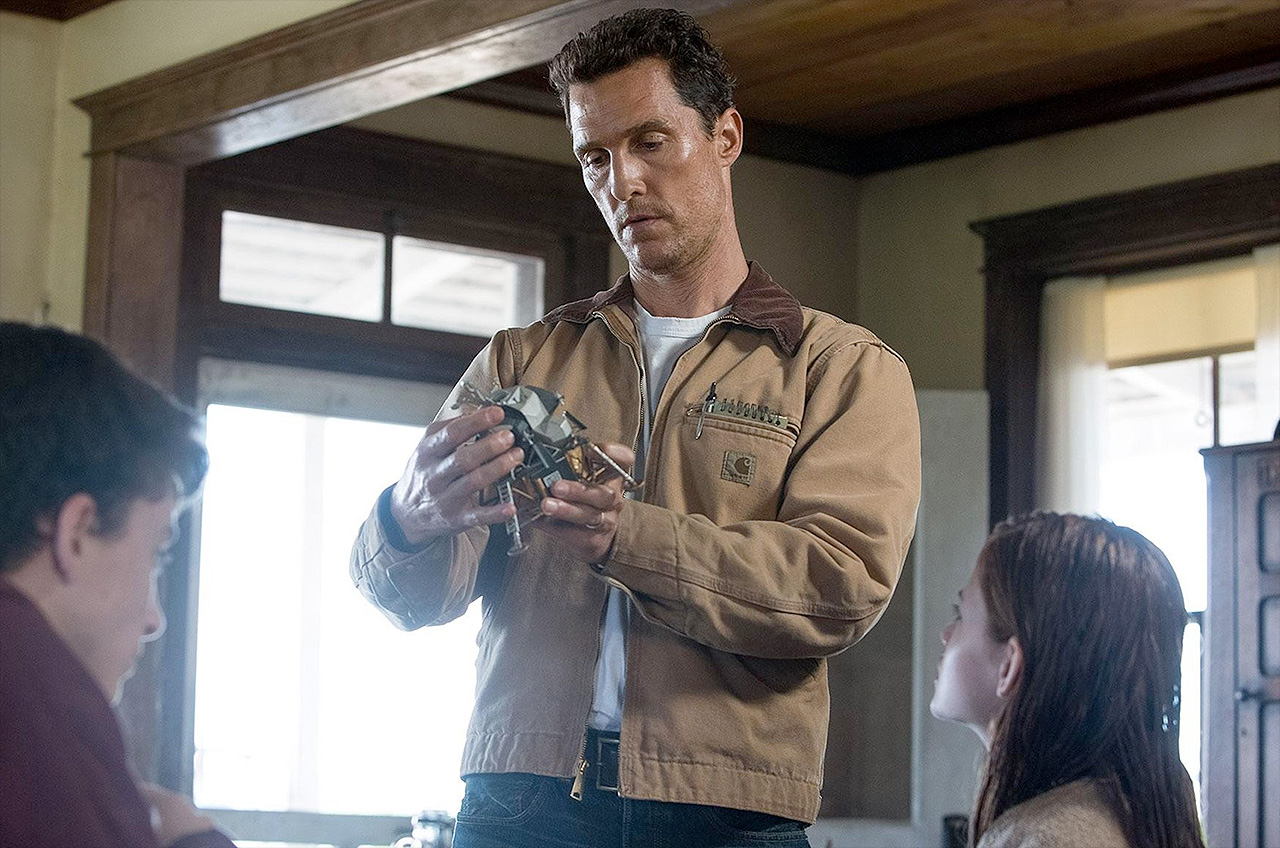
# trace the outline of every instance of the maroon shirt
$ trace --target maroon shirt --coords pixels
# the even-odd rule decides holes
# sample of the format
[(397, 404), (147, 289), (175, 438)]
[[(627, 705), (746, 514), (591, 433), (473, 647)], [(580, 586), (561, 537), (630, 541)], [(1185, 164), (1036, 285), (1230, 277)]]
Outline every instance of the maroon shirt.
[[(150, 821), (150, 808), (141, 796), (127, 762), (125, 746), (116, 715), (95, 681), (30, 600), (0, 579), (0, 846), (89, 846), (99, 848), (161, 848)], [(231, 841), (215, 830), (180, 839), (172, 848), (233, 848)]]

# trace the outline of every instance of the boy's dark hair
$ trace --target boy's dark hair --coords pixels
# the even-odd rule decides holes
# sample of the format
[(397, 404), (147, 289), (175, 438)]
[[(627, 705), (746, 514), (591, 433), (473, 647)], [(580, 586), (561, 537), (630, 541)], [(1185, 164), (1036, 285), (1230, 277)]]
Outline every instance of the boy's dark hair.
[(140, 498), (157, 499), (174, 492), (179, 498), (196, 492), (209, 464), (197, 415), (130, 371), (98, 342), (54, 328), (0, 322), (0, 572), (15, 568), (41, 545), (40, 520), (54, 517), (68, 498), (82, 492), (95, 498), (101, 534), (113, 534), (120, 530), (133, 503)]
[(559, 96), (568, 121), (568, 93), (570, 85), (591, 82), (645, 58), (661, 58), (667, 63), (673, 85), (683, 103), (699, 112), (705, 132), (710, 136), (718, 118), (733, 105), (734, 78), (730, 74), (720, 51), (711, 41), (705, 29), (689, 14), (671, 9), (636, 9), (602, 20), (564, 45), (549, 65), (550, 84)]

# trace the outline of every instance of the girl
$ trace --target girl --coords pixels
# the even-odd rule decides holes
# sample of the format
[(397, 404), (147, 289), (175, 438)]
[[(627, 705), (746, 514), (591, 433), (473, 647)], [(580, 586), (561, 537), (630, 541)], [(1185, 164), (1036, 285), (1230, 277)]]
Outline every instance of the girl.
[(989, 750), (970, 828), (971, 847), (1035, 846), (1039, 848), (1204, 848), (1192, 785), (1178, 753), (1180, 662), (1186, 614), (1178, 581), (1164, 553), (1137, 532), (1097, 518), (1039, 512), (1007, 521), (996, 528), (983, 548), (970, 581), (960, 593), (954, 620), (943, 631), (944, 649), (931, 707), (934, 716), (972, 726)]

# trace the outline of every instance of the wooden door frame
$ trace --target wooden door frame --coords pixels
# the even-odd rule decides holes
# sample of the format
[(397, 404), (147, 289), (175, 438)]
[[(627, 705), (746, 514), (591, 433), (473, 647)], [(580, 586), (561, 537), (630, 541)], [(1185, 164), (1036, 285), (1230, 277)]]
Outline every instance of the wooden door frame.
[(1045, 283), (1058, 277), (1109, 275), (1191, 263), (1250, 252), (1253, 248), (1280, 240), (1280, 162), (973, 223), (971, 228), (984, 238), (985, 310), (985, 378), (990, 410), (990, 524), (1035, 508), (1035, 443), (1039, 356), (1040, 301)]

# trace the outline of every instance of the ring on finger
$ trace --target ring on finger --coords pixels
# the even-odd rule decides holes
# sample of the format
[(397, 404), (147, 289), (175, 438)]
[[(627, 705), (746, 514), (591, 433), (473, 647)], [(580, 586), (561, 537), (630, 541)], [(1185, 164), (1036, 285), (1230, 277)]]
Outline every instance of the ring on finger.
[(600, 511), (597, 516), (597, 517), (593, 523), (584, 524), (585, 529), (598, 529), (603, 525), (604, 512)]

